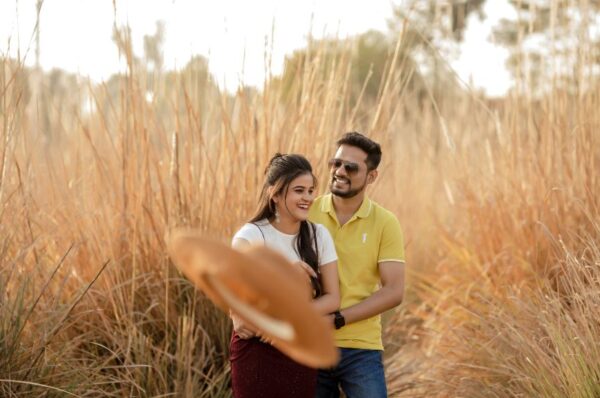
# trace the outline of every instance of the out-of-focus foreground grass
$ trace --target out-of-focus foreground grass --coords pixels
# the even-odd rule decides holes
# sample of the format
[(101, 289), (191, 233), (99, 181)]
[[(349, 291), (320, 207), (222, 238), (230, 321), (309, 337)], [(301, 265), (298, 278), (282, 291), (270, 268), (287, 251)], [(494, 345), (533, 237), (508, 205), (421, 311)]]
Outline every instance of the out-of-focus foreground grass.
[(397, 67), (385, 77), (376, 99), (365, 99), (349, 89), (351, 43), (326, 67), (317, 47), (291, 84), (266, 84), (261, 92), (245, 89), (231, 95), (220, 93), (203, 74), (151, 75), (138, 69), (130, 53), (127, 75), (98, 87), (81, 81), (67, 104), (23, 82), (24, 67), (14, 60), (0, 59), (0, 395), (5, 396), (170, 396), (220, 397), (230, 395), (227, 352), (230, 329), (228, 319), (177, 273), (165, 254), (164, 234), (171, 227), (189, 224), (226, 241), (253, 211), (267, 159), (276, 151), (306, 153), (319, 175), (322, 193), (327, 185), (326, 161), (333, 153), (336, 137), (349, 130), (364, 131), (383, 144), (384, 156), (378, 180), (369, 195), (398, 215), (405, 232), (409, 275), (406, 302), (385, 322), (386, 364), (391, 395), (411, 397), (597, 397), (600, 393), (600, 215), (600, 135), (600, 86), (592, 78), (571, 89), (557, 88), (535, 98), (522, 91), (493, 102), (463, 88), (441, 98), (416, 96)]

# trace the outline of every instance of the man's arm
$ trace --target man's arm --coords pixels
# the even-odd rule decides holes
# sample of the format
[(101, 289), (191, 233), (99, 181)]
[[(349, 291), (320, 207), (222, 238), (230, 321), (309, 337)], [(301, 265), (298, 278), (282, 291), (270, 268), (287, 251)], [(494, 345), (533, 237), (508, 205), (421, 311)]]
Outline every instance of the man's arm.
[(340, 311), (344, 317), (347, 324), (357, 322), (377, 315), (397, 306), (402, 302), (404, 293), (405, 275), (405, 266), (404, 262), (390, 261), (383, 261), (378, 264), (381, 282), (381, 288), (366, 299), (361, 302)]

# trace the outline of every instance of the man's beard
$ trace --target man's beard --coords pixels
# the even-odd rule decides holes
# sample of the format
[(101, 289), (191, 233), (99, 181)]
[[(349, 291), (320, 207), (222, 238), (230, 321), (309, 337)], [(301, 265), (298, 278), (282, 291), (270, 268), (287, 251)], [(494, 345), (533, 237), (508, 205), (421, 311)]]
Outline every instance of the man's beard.
[(352, 189), (352, 187), (351, 183), (347, 178), (346, 180), (348, 184), (349, 188), (348, 190), (341, 190), (334, 188), (335, 178), (336, 177), (333, 177), (330, 183), (330, 192), (334, 195), (343, 198), (351, 198), (359, 194), (365, 187), (366, 183), (366, 179), (362, 186), (358, 187), (359, 188)]

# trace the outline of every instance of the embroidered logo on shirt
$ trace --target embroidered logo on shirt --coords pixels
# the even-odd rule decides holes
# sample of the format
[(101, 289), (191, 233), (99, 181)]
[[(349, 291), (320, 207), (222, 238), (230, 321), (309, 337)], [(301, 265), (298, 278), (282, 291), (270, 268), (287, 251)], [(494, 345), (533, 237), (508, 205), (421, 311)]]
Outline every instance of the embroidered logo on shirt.
[(362, 236), (362, 243), (366, 243), (367, 237), (367, 233), (363, 233)]

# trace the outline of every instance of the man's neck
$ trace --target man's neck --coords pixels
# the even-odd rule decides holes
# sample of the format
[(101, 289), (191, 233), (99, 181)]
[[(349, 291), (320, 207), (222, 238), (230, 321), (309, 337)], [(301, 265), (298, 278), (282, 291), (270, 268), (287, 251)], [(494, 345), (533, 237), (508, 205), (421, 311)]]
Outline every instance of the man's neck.
[(364, 191), (350, 198), (345, 198), (332, 194), (332, 198), (334, 209), (340, 225), (344, 224), (357, 212), (361, 205), (365, 197), (365, 193)]

